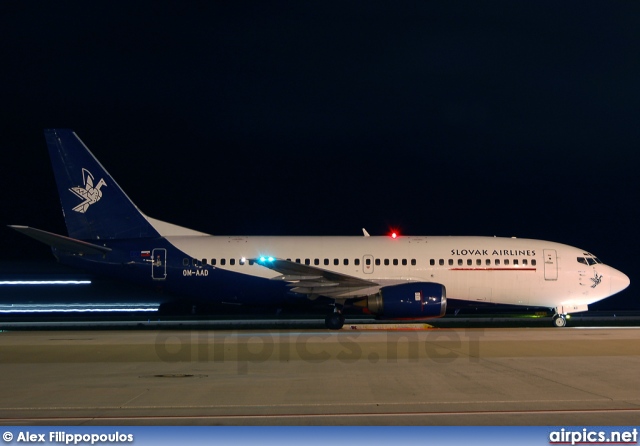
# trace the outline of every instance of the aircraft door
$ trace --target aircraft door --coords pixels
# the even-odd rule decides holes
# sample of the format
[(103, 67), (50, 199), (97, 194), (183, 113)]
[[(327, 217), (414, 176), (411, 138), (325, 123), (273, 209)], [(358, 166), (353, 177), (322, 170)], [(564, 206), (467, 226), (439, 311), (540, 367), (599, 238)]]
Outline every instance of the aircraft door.
[(545, 280), (558, 280), (558, 275), (557, 254), (556, 250), (550, 249), (543, 249), (544, 259), (544, 272)]
[(152, 280), (165, 280), (167, 275), (166, 270), (166, 249), (162, 248), (155, 248), (152, 252)]

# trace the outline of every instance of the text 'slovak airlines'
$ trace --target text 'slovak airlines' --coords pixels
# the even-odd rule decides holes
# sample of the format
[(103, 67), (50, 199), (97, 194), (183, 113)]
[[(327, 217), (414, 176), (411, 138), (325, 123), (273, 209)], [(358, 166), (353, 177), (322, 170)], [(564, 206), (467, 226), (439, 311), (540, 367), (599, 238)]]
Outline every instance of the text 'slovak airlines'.
[(137, 208), (73, 131), (53, 128), (45, 133), (69, 235), (63, 236), (24, 226), (11, 227), (50, 246), (61, 263), (167, 290), (192, 303), (228, 303), (237, 305), (270, 306), (293, 299), (323, 299), (327, 301), (326, 327), (337, 329), (344, 325), (343, 309), (352, 308), (386, 320), (416, 320), (444, 316), (447, 297), (470, 301), (555, 308), (554, 325), (565, 326), (567, 313), (587, 311), (589, 305), (623, 290), (631, 283), (625, 274), (604, 264), (584, 250), (554, 242), (526, 239), (488, 237), (368, 236), (323, 237), (247, 236), (214, 236), (160, 221), (147, 216)]

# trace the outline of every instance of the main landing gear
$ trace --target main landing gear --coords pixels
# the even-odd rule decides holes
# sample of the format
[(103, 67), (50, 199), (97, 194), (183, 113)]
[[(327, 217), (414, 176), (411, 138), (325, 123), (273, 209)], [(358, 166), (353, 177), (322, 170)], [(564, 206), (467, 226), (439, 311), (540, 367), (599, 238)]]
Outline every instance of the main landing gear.
[(556, 327), (565, 327), (567, 322), (566, 319), (566, 315), (562, 314), (555, 314), (553, 317), (553, 325)]
[(325, 319), (325, 326), (329, 329), (334, 330), (338, 330), (342, 328), (346, 319), (342, 313), (343, 304), (336, 302), (334, 312), (328, 315)]
[(345, 318), (341, 313), (335, 312), (328, 315), (325, 319), (325, 326), (329, 329), (334, 330), (338, 330), (342, 328), (344, 324)]

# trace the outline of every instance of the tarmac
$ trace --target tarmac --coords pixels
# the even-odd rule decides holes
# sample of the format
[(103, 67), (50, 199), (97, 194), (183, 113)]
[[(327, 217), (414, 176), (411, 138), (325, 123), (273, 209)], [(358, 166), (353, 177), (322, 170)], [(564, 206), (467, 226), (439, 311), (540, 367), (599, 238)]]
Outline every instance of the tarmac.
[(13, 331), (16, 327), (3, 327), (0, 337), (0, 425), (633, 425), (640, 417), (640, 327), (602, 327), (432, 328), (427, 325), (381, 326), (354, 323), (337, 332), (318, 328), (233, 329), (229, 326), (206, 329), (184, 326), (180, 330), (148, 325), (136, 331), (130, 327), (48, 329)]

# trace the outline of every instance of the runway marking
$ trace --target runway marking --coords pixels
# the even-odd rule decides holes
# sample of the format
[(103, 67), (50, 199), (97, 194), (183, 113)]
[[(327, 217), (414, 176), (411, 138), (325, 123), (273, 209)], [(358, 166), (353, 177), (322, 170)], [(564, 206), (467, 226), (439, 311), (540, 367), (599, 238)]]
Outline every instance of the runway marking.
[[(161, 409), (204, 409), (271, 408), (296, 408), (347, 407), (374, 407), (378, 408), (386, 406), (413, 406), (428, 405), (433, 406), (438, 405), (442, 406), (446, 405), (511, 404), (515, 403), (524, 404), (547, 403), (559, 404), (568, 403), (581, 403), (610, 402), (611, 398), (603, 397), (602, 398), (580, 399), (548, 399), (526, 400), (486, 400), (436, 401), (402, 402), (387, 402), (379, 403), (373, 402), (351, 403), (329, 403), (297, 404), (293, 403), (285, 404), (255, 404), (251, 405), (243, 404), (197, 405), (155, 405), (133, 406), (118, 405), (114, 406), (59, 406), (37, 407), (0, 407), (0, 411), (10, 411), (65, 410), (138, 410)], [(636, 410), (634, 407), (622, 410)], [(636, 403), (640, 405), (640, 400)]]
[(148, 389), (145, 390), (141, 392), (137, 395), (133, 397), (124, 403), (126, 405), (130, 403), (141, 396), (146, 394), (147, 392), (148, 394)]
[(61, 421), (81, 421), (100, 420), (105, 421), (110, 420), (114, 421), (129, 420), (160, 420), (211, 419), (245, 419), (310, 418), (338, 418), (379, 417), (396, 417), (445, 416), (449, 417), (454, 416), (506, 415), (548, 415), (571, 414), (626, 413), (640, 413), (640, 408), (633, 409), (608, 409), (528, 410), (502, 411), (426, 412), (407, 412), (373, 413), (366, 412), (350, 413), (306, 414), (258, 414), (210, 415), (181, 415), (159, 416), (90, 416), (76, 417), (72, 416), (52, 417), (28, 417), (0, 418), (0, 422)]

